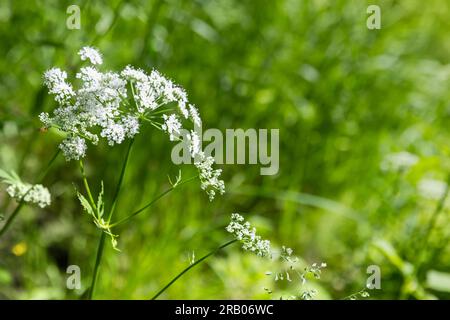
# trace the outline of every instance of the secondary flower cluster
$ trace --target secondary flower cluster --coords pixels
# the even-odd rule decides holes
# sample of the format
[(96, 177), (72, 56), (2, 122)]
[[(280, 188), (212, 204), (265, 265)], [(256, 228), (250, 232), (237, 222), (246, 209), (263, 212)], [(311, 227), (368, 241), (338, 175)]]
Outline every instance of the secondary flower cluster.
[(256, 235), (256, 229), (251, 227), (250, 223), (245, 221), (243, 217), (236, 213), (231, 214), (231, 221), (226, 228), (226, 230), (234, 235), (236, 239), (240, 241), (244, 250), (253, 252), (262, 257), (271, 256), (271, 249), (269, 240), (262, 240), (260, 236)]
[(201, 126), (201, 120), (197, 108), (188, 102), (187, 95), (183, 88), (175, 84), (155, 70), (148, 74), (142, 70), (127, 65), (121, 72), (102, 72), (95, 66), (103, 63), (102, 55), (95, 49), (90, 47), (84, 47), (78, 53), (82, 60), (90, 61), (91, 65), (82, 67), (76, 75), (79, 85), (77, 90), (67, 79), (67, 73), (59, 68), (52, 68), (44, 73), (44, 83), (59, 105), (51, 114), (43, 113), (39, 116), (45, 127), (54, 127), (66, 133), (67, 137), (60, 143), (60, 148), (67, 160), (78, 160), (84, 157), (86, 153), (88, 142), (96, 145), (102, 137), (111, 146), (122, 143), (126, 138), (132, 138), (139, 133), (141, 122), (146, 121), (169, 135), (169, 140), (174, 141), (183, 138), (183, 130), (188, 132), (186, 138), (190, 143), (190, 151), (200, 175), (202, 189), (206, 191), (210, 199), (214, 198), (216, 192), (224, 193), (224, 183), (219, 178), (221, 171), (212, 169), (213, 159), (205, 156), (201, 150), (200, 139), (194, 131), (184, 130), (182, 121), (189, 121), (197, 126)]
[(31, 184), (22, 182), (18, 176), (14, 172), (8, 173), (0, 169), (0, 179), (9, 185), (6, 190), (6, 191), (10, 196), (18, 201), (23, 201), (27, 203), (31, 203), (36, 204), (40, 207), (43, 208), (51, 204), (51, 196), (49, 190), (40, 184), (33, 185)]
[(24, 202), (37, 204), (39, 207), (43, 208), (51, 204), (51, 197), (48, 189), (41, 185), (42, 184), (33, 185), (25, 183), (19, 183), (8, 186), (6, 190), (9, 195), (19, 201), (23, 200)]

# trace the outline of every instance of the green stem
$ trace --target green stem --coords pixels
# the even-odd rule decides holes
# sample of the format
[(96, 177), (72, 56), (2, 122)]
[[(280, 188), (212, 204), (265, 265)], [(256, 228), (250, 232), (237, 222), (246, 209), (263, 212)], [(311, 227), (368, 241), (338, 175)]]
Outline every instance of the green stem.
[(155, 294), (151, 299), (151, 300), (155, 300), (157, 298), (167, 289), (181, 277), (191, 269), (205, 260), (209, 257), (215, 254), (221, 250), (234, 243), (238, 241), (236, 240), (231, 240), (212, 251), (198, 260), (187, 267), (170, 281), (170, 282)]
[(176, 188), (197, 178), (199, 176), (195, 176), (179, 183), (166, 190), (160, 194), (150, 202), (128, 216), (110, 225), (111, 228), (116, 226), (121, 225), (140, 213), (142, 212), (152, 205), (164, 196), (172, 191)]
[(118, 183), (116, 187), (115, 194), (114, 194), (112, 206), (108, 216), (108, 220), (107, 220), (109, 223), (115, 210), (119, 194), (122, 186), (123, 180), (128, 163), (129, 157), (134, 140), (133, 138), (129, 143), (128, 147), (124, 162), (122, 168)]
[(95, 211), (97, 211), (97, 208), (91, 192), (87, 178), (85, 173), (83, 161), (80, 158), (79, 163), (80, 169), (82, 176), (84, 186), (89, 198), (89, 200), (91, 204)]
[(57, 150), (51, 159), (48, 163), (46, 167), (41, 173), (38, 177), (37, 181), (39, 182), (37, 183), (41, 183), (47, 175), (50, 169), (50, 168), (58, 156), (61, 151), (59, 148)]
[(104, 248), (105, 238), (106, 237), (104, 232), (101, 232), (101, 234), (97, 251), (96, 259), (92, 278), (91, 285), (89, 290), (87, 299), (91, 301), (94, 293), (95, 287), (97, 281), (99, 269), (103, 253)]
[[(9, 217), (3, 226), (0, 231), (0, 237), (8, 230), (10, 226), (21, 210), (22, 209), (25, 202), (23, 201), (27, 194), (31, 191), (32, 187), (26, 191), (26, 192), (20, 199), (18, 202), (18, 205), (13, 212)], [(44, 179), (48, 173), (50, 168), (56, 159), (60, 151), (60, 149), (57, 150), (57, 151), (48, 163), (45, 169), (42, 171), (37, 180), (38, 182), (36, 183), (41, 183)]]
[[(102, 230), (97, 251), (96, 257), (90, 289), (89, 290), (88, 299), (91, 300), (94, 294), (95, 287), (97, 282), (99, 270), (101, 262), (103, 255), (105, 239), (105, 233)], [(117, 184), (112, 206), (108, 216), (108, 221), (110, 221), (116, 206), (117, 201), (123, 181), (123, 180), (128, 162), (129, 157), (134, 140), (131, 140), (128, 146), (127, 152), (124, 161), (118, 183)]]
[(20, 211), (23, 206), (24, 202), (20, 202), (8, 219), (0, 231), (0, 237), (6, 232), (13, 221)]

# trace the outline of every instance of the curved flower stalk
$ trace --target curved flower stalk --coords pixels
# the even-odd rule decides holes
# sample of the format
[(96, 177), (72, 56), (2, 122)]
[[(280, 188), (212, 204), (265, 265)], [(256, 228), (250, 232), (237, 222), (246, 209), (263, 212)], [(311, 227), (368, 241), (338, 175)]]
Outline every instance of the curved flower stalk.
[[(190, 264), (179, 273), (168, 283), (151, 298), (153, 300), (157, 298), (185, 274), (190, 270), (212, 256), (234, 243), (241, 243), (243, 249), (261, 257), (272, 259), (276, 256), (279, 260), (289, 264), (288, 269), (281, 272), (271, 273), (273, 272), (266, 272), (266, 275), (274, 275), (274, 281), (281, 281), (285, 280), (290, 282), (294, 279), (292, 275), (298, 276), (297, 280), (300, 285), (300, 290), (298, 294), (289, 296), (290, 299), (312, 300), (317, 293), (315, 289), (305, 289), (304, 286), (307, 282), (308, 277), (312, 276), (316, 279), (320, 279), (322, 269), (326, 267), (326, 263), (314, 264), (303, 268), (303, 271), (299, 271), (295, 264), (300, 260), (293, 255), (293, 249), (284, 246), (276, 253), (272, 252), (271, 246), (269, 240), (264, 240), (256, 233), (256, 229), (238, 213), (232, 213), (230, 222), (225, 229), (234, 236), (234, 239), (227, 242), (205, 255), (196, 261), (190, 261)], [(264, 288), (267, 293), (272, 294), (272, 289)]]
[(47, 164), (47, 165), (41, 172), (37, 180), (38, 184), (34, 185), (23, 183), (17, 174), (13, 172), (9, 173), (3, 170), (0, 170), (0, 181), (6, 182), (9, 186), (7, 190), (8, 194), (17, 200), (18, 205), (7, 219), (0, 230), (0, 238), (8, 230), (14, 220), (19, 214), (25, 203), (36, 204), (43, 206), (49, 205), (51, 201), (51, 197), (48, 189), (39, 184), (46, 176), (59, 154), (59, 149)]
[(233, 234), (236, 240), (241, 241), (243, 250), (249, 251), (254, 253), (258, 256), (265, 257), (271, 257), (271, 249), (269, 240), (262, 240), (260, 236), (256, 235), (256, 228), (251, 227), (250, 223), (244, 220), (242, 216), (234, 212), (231, 216), (231, 221), (226, 228), (228, 232)]
[(366, 288), (363, 288), (363, 289), (346, 297), (340, 300), (354, 300), (365, 299), (370, 297), (370, 294)]
[[(9, 185), (6, 190), (7, 193), (18, 202), (18, 205), (7, 219), (0, 230), (0, 238), (8, 230), (14, 220), (20, 212), (25, 203), (32, 204), (36, 204), (40, 207), (43, 208), (51, 204), (51, 195), (47, 188), (39, 184), (34, 185), (22, 182), (19, 176), (14, 172), (9, 173), (0, 169), (0, 181)], [(47, 172), (49, 167), (56, 157), (57, 153), (50, 162), (47, 168), (41, 175), (43, 178)]]
[[(222, 170), (213, 169), (214, 159), (210, 157), (206, 157), (201, 150), (200, 140), (197, 134), (184, 128), (184, 122), (189, 122), (193, 125), (200, 126), (201, 120), (197, 108), (188, 102), (187, 94), (182, 87), (174, 83), (156, 70), (152, 70), (149, 74), (142, 70), (127, 65), (121, 72), (106, 71), (102, 72), (96, 67), (104, 62), (102, 56), (95, 48), (85, 47), (78, 52), (82, 60), (90, 61), (90, 65), (81, 68), (75, 77), (79, 83), (78, 88), (68, 81), (68, 76), (66, 72), (56, 67), (44, 72), (44, 83), (59, 106), (51, 113), (41, 113), (39, 117), (46, 128), (54, 127), (66, 133), (66, 137), (59, 146), (67, 160), (79, 160), (85, 157), (89, 144), (96, 145), (100, 140), (104, 140), (111, 146), (122, 143), (126, 139), (132, 139), (137, 135), (143, 122), (147, 122), (156, 128), (167, 133), (171, 142), (185, 138), (190, 142), (190, 153), (199, 172), (201, 187), (208, 195), (210, 200), (214, 199), (217, 192), (223, 194), (225, 190), (223, 181), (219, 179)], [(181, 133), (185, 131), (189, 132), (185, 136)]]
[[(270, 259), (276, 259), (285, 264), (287, 263), (287, 269), (275, 272), (266, 272), (266, 276), (274, 276), (274, 282), (283, 281), (293, 282), (295, 276), (300, 288), (298, 293), (288, 297), (288, 299), (312, 300), (317, 293), (315, 289), (304, 288), (309, 276), (320, 279), (322, 269), (328, 265), (323, 262), (319, 264), (315, 263), (309, 266), (304, 267), (300, 272), (297, 264), (300, 259), (292, 254), (295, 252), (290, 248), (283, 245), (278, 252), (272, 252), (269, 240), (262, 240), (260, 236), (256, 234), (256, 229), (239, 214), (233, 213), (229, 224), (225, 229), (230, 233), (234, 235), (235, 240), (242, 243), (242, 247), (245, 251), (249, 251), (260, 257), (266, 257)], [(264, 288), (267, 293), (272, 294), (272, 289)]]

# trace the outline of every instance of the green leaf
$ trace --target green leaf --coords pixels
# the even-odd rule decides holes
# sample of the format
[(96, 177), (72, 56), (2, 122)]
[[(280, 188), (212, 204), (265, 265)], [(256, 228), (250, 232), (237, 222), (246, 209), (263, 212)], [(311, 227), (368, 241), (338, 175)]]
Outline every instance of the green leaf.
[(103, 199), (104, 191), (104, 184), (102, 180), (101, 183), (101, 190), (98, 196), (97, 203), (97, 215), (99, 219), (101, 219), (104, 213), (104, 203)]
[(13, 171), (8, 172), (2, 169), (0, 169), (0, 179), (9, 184), (12, 184), (21, 183), (21, 180), (19, 176)]
[(89, 203), (89, 202), (82, 194), (77, 191), (77, 196), (80, 201), (81, 204), (87, 213), (92, 216), (95, 217), (95, 214), (93, 209)]
[(118, 235), (116, 235), (111, 232), (110, 228), (106, 229), (104, 229), (104, 231), (110, 238), (113, 249), (120, 252), (121, 250), (117, 248), (118, 241), (117, 243), (117, 241)]
[(17, 173), (15, 171), (11, 170), (10, 172), (10, 176), (16, 181), (21, 182), (21, 180)]
[(0, 177), (1, 179), (5, 179), (5, 180), (9, 178), (10, 178), (10, 176), (5, 170), (1, 169), (0, 170)]

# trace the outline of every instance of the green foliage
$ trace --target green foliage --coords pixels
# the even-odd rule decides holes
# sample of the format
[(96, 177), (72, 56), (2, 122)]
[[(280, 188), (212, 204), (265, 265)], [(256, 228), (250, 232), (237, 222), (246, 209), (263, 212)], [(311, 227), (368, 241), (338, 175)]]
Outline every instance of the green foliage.
[[(120, 234), (120, 255), (106, 244), (101, 274), (96, 287), (96, 298), (149, 298), (189, 264), (189, 252), (201, 257), (229, 239), (223, 228), (232, 212), (245, 212), (264, 237), (270, 238), (274, 245), (288, 244), (304, 262), (302, 268), (314, 261), (325, 261), (328, 265), (320, 280), (309, 279), (319, 298), (365, 297), (366, 267), (373, 264), (381, 266), (381, 290), (367, 290), (371, 299), (449, 299), (448, 272), (450, 264), (449, 199), (422, 197), (418, 187), (424, 178), (448, 182), (450, 158), (448, 122), (450, 118), (450, 42), (447, 31), (450, 27), (450, 3), (445, 0), (376, 1), (320, 0), (247, 1), (229, 0), (205, 1), (146, 0), (78, 1), (81, 9), (81, 30), (66, 29), (68, 1), (11, 1), (0, 1), (0, 168), (15, 171), (23, 181), (35, 181), (63, 138), (57, 130), (39, 130), (38, 113), (54, 109), (54, 103), (42, 86), (42, 72), (55, 65), (67, 70), (77, 70), (76, 52), (84, 45), (97, 46), (104, 55), (107, 69), (118, 69), (129, 63), (145, 69), (157, 68), (183, 86), (200, 110), (205, 128), (280, 128), (280, 172), (275, 176), (260, 176), (258, 165), (222, 165), (227, 193), (210, 204), (200, 189), (187, 183), (167, 182), (167, 175), (174, 177), (180, 169), (170, 162), (171, 146), (163, 134), (144, 126), (135, 142), (113, 221), (121, 220), (175, 184), (176, 189), (130, 221), (111, 230), (105, 217), (111, 205), (126, 146), (109, 147), (103, 144), (90, 149), (85, 163), (89, 181), (104, 181), (105, 187), (95, 184), (97, 197), (94, 205), (84, 191), (76, 197), (70, 184), (75, 181), (79, 191), (84, 187), (76, 164), (58, 158), (42, 183), (53, 194), (52, 205), (44, 209), (27, 206), (0, 241), (0, 298), (78, 298), (81, 293), (65, 289), (66, 269), (71, 263), (81, 267), (83, 290), (90, 286), (100, 228), (114, 242)], [(239, 246), (231, 246), (197, 266), (164, 293), (161, 298), (262, 298), (270, 298), (263, 288), (274, 288), (274, 280), (264, 274), (271, 267), (259, 258), (241, 252)], [(403, 151), (416, 155), (419, 161), (405, 170), (381, 170), (386, 155)], [(379, 4), (382, 14), (381, 30), (366, 29), (367, 5)], [(1, 188), (0, 211), (7, 218), (16, 206)], [(279, 289), (284, 297), (298, 289), (286, 283)], [(182, 167), (184, 176), (194, 176), (194, 168)], [(80, 213), (81, 206), (98, 228)], [(20, 243), (26, 252), (13, 249)]]
[(105, 205), (103, 197), (104, 193), (104, 186), (102, 180), (101, 184), (101, 188), (98, 197), (96, 205), (90, 203), (81, 193), (77, 191), (77, 196), (83, 208), (93, 219), (94, 224), (105, 233), (110, 237), (111, 242), (112, 246), (115, 250), (120, 251), (117, 247), (118, 241), (115, 239), (119, 236), (112, 233), (111, 228), (110, 222), (103, 219)]

